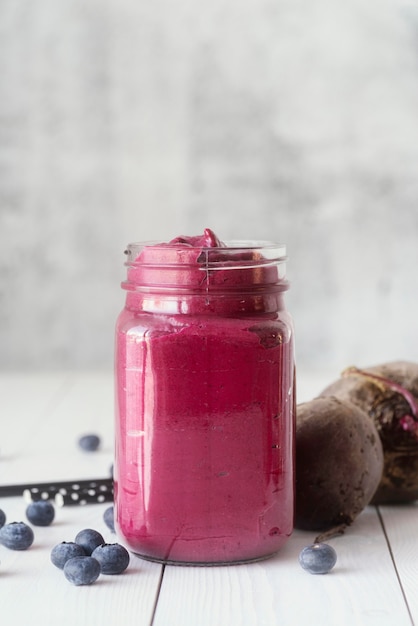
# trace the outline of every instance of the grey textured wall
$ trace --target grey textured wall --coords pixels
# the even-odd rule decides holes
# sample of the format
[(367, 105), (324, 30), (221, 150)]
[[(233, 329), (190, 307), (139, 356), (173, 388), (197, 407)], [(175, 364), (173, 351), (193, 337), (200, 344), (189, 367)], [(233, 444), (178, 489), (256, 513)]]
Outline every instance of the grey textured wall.
[(177, 0), (0, 0), (0, 368), (112, 367), (114, 319), (122, 305), (123, 249), (129, 241), (198, 233), (208, 225), (222, 238), (266, 238), (287, 242), (292, 289), (287, 300), (296, 324), (299, 367), (338, 369), (350, 364), (364, 365), (396, 358), (417, 359), (418, 273), (418, 3), (411, 0)]

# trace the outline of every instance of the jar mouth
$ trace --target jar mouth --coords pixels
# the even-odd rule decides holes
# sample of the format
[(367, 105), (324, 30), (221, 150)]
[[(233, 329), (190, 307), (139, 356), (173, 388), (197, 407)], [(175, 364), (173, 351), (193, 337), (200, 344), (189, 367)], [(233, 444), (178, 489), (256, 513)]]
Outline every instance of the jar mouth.
[[(162, 266), (200, 264), (204, 265), (205, 261), (215, 265), (221, 265), (226, 270), (225, 262), (231, 261), (236, 269), (241, 264), (246, 267), (255, 262), (257, 265), (269, 263), (282, 263), (287, 260), (286, 251), (286, 245), (265, 240), (233, 240), (225, 241), (223, 246), (205, 247), (201, 246), (197, 247), (183, 243), (164, 243), (152, 241), (136, 242), (128, 244), (125, 251), (126, 259), (125, 265), (129, 266), (134, 264)], [(153, 251), (151, 259), (145, 262), (137, 260), (145, 248)], [(187, 257), (196, 250), (196, 257), (192, 259), (192, 263), (188, 262)]]
[(126, 251), (127, 280), (122, 283), (122, 287), (129, 291), (172, 294), (192, 296), (209, 296), (230, 295), (236, 298), (244, 298), (250, 294), (258, 297), (260, 293), (285, 291), (289, 288), (286, 279), (286, 245), (267, 241), (232, 240), (216, 246), (192, 245), (182, 241), (165, 243), (141, 242), (129, 244)]

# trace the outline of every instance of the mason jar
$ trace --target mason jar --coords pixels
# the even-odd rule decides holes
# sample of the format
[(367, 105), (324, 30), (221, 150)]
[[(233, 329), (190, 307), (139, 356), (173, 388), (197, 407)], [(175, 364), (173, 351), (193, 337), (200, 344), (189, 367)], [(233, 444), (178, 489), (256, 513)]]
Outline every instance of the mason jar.
[(283, 299), (289, 286), (285, 274), (286, 252), (284, 245), (262, 241), (221, 241), (207, 228), (202, 236), (179, 237), (167, 243), (135, 243), (127, 246), (127, 278), (121, 285), (126, 291), (126, 304), (117, 321), (115, 358), (116, 400), (115, 457), (115, 529), (126, 545), (141, 557), (158, 562), (197, 565), (215, 565), (255, 561), (274, 555), (289, 537), (293, 528), (294, 488), (294, 421), (295, 417), (293, 324)]

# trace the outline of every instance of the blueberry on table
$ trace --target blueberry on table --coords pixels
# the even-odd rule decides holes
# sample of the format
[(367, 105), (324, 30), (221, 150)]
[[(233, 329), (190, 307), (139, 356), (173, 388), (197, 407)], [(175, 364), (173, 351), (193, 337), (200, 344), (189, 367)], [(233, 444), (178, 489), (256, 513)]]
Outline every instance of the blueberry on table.
[(312, 574), (326, 574), (335, 566), (337, 559), (336, 553), (333, 547), (325, 543), (315, 543), (303, 548), (299, 555), (299, 562), (303, 569)]
[(3, 510), (0, 509), (0, 528), (3, 527), (6, 521), (6, 516)]
[(86, 451), (95, 451), (99, 448), (101, 441), (100, 437), (95, 434), (88, 434), (79, 438), (78, 443), (81, 448)]
[(115, 507), (111, 506), (104, 511), (103, 515), (103, 519), (106, 525), (113, 533), (115, 532), (114, 519), (114, 508)]
[(83, 529), (76, 535), (75, 539), (75, 543), (81, 545), (84, 550), (86, 555), (91, 555), (95, 548), (105, 543), (103, 536), (97, 531), (93, 529)]
[(130, 559), (128, 551), (121, 545), (117, 543), (111, 544), (104, 544), (98, 547), (93, 551), (92, 555), (100, 564), (102, 574), (120, 574), (128, 567)]
[(6, 547), (13, 550), (25, 550), (31, 546), (34, 540), (34, 533), (30, 526), (23, 522), (13, 522), (4, 525), (0, 530), (0, 543)]
[(60, 569), (63, 569), (66, 562), (71, 558), (78, 556), (87, 556), (82, 546), (74, 542), (62, 542), (56, 545), (52, 550), (50, 556), (51, 561), (54, 565)]
[(69, 559), (65, 564), (63, 569), (65, 577), (73, 584), (78, 586), (83, 585), (89, 585), (95, 582), (98, 578), (100, 574), (100, 565), (97, 560), (89, 556), (77, 556)]
[(40, 500), (29, 504), (26, 510), (26, 514), (27, 518), (33, 525), (40, 526), (47, 526), (51, 524), (54, 519), (55, 515), (55, 509), (52, 503), (48, 501), (44, 500)]

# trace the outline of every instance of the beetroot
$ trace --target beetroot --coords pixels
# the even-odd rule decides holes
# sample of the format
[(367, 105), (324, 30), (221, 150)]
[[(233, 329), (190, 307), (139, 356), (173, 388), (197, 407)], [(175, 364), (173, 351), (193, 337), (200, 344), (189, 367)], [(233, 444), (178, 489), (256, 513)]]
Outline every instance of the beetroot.
[(372, 502), (376, 504), (409, 502), (418, 499), (418, 363), (397, 361), (360, 369), (352, 367), (344, 371), (339, 379), (330, 385), (321, 393), (321, 397), (335, 396), (344, 401), (349, 401), (368, 414), (375, 425), (382, 443), (384, 454), (384, 466), (382, 478)]
[(321, 397), (297, 406), (296, 433), (296, 483), (295, 526), (300, 529), (326, 531), (337, 527), (350, 525), (361, 511), (368, 505), (380, 482), (383, 468), (383, 452), (381, 442), (373, 421), (361, 410), (353, 404), (334, 397)]

